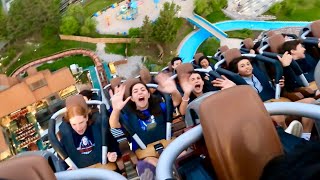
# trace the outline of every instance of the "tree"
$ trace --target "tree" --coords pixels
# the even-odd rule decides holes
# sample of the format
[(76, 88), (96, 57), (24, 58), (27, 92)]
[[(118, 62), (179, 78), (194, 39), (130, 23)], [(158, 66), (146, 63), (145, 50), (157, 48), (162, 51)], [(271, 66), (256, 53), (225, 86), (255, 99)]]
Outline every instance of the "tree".
[(11, 40), (24, 38), (35, 33), (39, 33), (45, 28), (52, 28), (58, 30), (60, 17), (59, 12), (59, 0), (16, 0), (12, 2), (8, 15), (7, 26), (8, 38)]
[(62, 18), (62, 23), (60, 27), (60, 31), (62, 34), (71, 35), (75, 34), (79, 31), (79, 27), (80, 27), (78, 22), (74, 17), (70, 16), (66, 16)]
[(71, 16), (75, 18), (78, 22), (80, 25), (80, 26), (84, 25), (85, 21), (85, 14), (86, 14), (85, 10), (82, 5), (77, 3), (78, 4), (73, 4), (69, 6), (66, 12), (66, 16)]
[(83, 26), (81, 27), (80, 31), (80, 35), (92, 35), (93, 33), (94, 31), (95, 33), (96, 28), (96, 24), (97, 22), (93, 19), (89, 17), (85, 20), (85, 21)]
[(175, 14), (180, 10), (180, 6), (178, 6), (172, 2), (173, 3), (171, 3), (165, 2), (163, 8), (160, 12), (160, 15), (155, 24), (153, 27), (153, 38), (159, 42), (164, 43), (172, 42), (174, 40), (175, 40), (178, 28), (177, 23), (177, 19), (175, 18)]
[[(195, 8), (195, 12), (200, 15), (202, 16), (206, 16), (210, 14), (213, 10), (213, 7), (216, 7), (216, 5), (209, 6), (209, 1), (207, 0), (195, 0), (194, 2)], [(214, 3), (213, 1), (212, 3)]]
[(269, 9), (269, 13), (270, 12), (275, 15), (277, 15), (280, 11), (282, 7), (282, 4), (280, 3), (276, 3)]
[(1, 23), (0, 30), (0, 40), (3, 39), (5, 39), (7, 35), (7, 33), (6, 26), (5, 26), (7, 22), (7, 17), (5, 13), (3, 12), (1, 8), (0, 9), (0, 25)]
[(129, 37), (134, 38), (135, 38), (139, 37), (141, 33), (141, 29), (139, 28), (130, 28), (128, 33), (129, 35)]
[(153, 27), (151, 22), (148, 16), (145, 16), (142, 27), (141, 28), (141, 34), (143, 38), (143, 41), (147, 44), (149, 44), (151, 41), (153, 29), (152, 29)]

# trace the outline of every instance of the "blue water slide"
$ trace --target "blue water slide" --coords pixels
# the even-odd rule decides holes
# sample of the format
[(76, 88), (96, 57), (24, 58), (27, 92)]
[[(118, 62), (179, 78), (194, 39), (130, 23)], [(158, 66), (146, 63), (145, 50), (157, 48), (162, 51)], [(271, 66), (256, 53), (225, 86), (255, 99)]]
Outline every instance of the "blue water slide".
[[(303, 27), (309, 24), (311, 22), (306, 22), (284, 21), (257, 21), (237, 20), (231, 21), (226, 21), (213, 24), (211, 26), (221, 34), (221, 32), (236, 30), (244, 29), (257, 30), (270, 30), (288, 27)], [(193, 58), (194, 55), (199, 47), (206, 39), (210, 37), (214, 37), (212, 34), (205, 30), (197, 23), (190, 19), (187, 20), (201, 29), (193, 33), (186, 38), (178, 51), (179, 56), (183, 58), (183, 62), (190, 62)], [(201, 17), (195, 14), (196, 18), (201, 20), (208, 25), (209, 22)]]

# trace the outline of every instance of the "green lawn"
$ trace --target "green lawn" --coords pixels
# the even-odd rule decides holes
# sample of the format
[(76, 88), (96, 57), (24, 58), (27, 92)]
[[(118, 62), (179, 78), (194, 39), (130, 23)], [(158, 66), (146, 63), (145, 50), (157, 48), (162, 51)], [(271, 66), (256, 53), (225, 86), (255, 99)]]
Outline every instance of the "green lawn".
[(197, 51), (197, 53), (201, 52), (208, 56), (213, 56), (216, 52), (217, 50), (220, 46), (220, 42), (214, 38), (209, 38), (203, 42), (200, 46)]
[(125, 57), (125, 54), (126, 44), (122, 43), (124, 44), (106, 44), (105, 51), (106, 53), (117, 54), (124, 55)]
[(277, 20), (297, 21), (311, 21), (318, 20), (320, 17), (320, 1), (318, 0), (310, 0), (306, 1), (302, 0), (283, 0), (290, 4), (293, 8), (294, 9), (291, 14), (286, 10), (289, 8), (281, 7), (281, 8), (278, 13), (273, 13), (269, 11), (265, 14), (270, 14), (275, 15), (277, 16)]
[(94, 13), (104, 9), (107, 7), (108, 7), (114, 3), (120, 1), (118, 0), (89, 0), (84, 6), (86, 10), (86, 16), (92, 16)]
[(73, 48), (84, 48), (93, 50), (97, 49), (95, 44), (81, 42), (71, 41), (64, 41), (57, 39), (46, 40), (45, 44), (40, 44), (39, 48), (35, 45), (25, 45), (25, 47), (23, 51), (23, 53), (19, 61), (17, 61), (9, 67), (8, 66), (6, 74), (8, 75), (12, 73), (15, 69), (34, 60), (51, 55), (60, 51)]
[(207, 16), (205, 17), (209, 22), (213, 23), (223, 21), (230, 20), (230, 18), (225, 15), (221, 10), (217, 10), (211, 13)]
[(37, 68), (38, 71), (48, 69), (52, 72), (62, 68), (63, 67), (68, 67), (72, 64), (78, 64), (79, 66), (85, 68), (94, 65), (92, 59), (86, 56), (78, 55), (74, 55), (76, 56), (71, 56), (60, 59), (51, 63), (46, 63), (38, 67)]
[(247, 29), (241, 29), (243, 30), (227, 31), (225, 32), (228, 34), (229, 38), (234, 38), (245, 39), (247, 38), (256, 39), (259, 34), (262, 32), (260, 31), (254, 31)]

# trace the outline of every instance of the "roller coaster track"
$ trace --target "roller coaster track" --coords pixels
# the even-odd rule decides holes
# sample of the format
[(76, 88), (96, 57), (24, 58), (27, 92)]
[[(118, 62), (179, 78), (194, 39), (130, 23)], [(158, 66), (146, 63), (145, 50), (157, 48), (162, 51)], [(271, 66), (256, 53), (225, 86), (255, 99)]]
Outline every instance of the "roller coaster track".
[(11, 76), (14, 77), (15, 77), (21, 73), (26, 71), (30, 67), (42, 64), (46, 62), (56, 60), (65, 57), (76, 55), (82, 55), (90, 57), (94, 63), (98, 73), (98, 76), (101, 82), (102, 87), (106, 86), (108, 83), (108, 81), (106, 75), (105, 70), (101, 61), (97, 55), (92, 51), (87, 49), (67, 49), (69, 50), (61, 51), (49, 56), (34, 60), (16, 69)]

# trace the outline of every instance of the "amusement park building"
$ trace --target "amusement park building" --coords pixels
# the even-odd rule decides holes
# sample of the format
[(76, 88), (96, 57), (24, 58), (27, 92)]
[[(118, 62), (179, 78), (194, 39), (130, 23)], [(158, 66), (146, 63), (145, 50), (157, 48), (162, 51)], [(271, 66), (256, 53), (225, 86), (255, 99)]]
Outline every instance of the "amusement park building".
[[(19, 141), (13, 140), (17, 135), (13, 134), (24, 126), (36, 126), (40, 124), (42, 127), (47, 126), (47, 122), (51, 115), (53, 113), (63, 107), (64, 99), (69, 96), (78, 92), (75, 86), (76, 82), (69, 69), (68, 68), (64, 68), (52, 73), (48, 70), (40, 71), (39, 72), (33, 67), (27, 70), (28, 76), (24, 78), (8, 77), (2, 74), (0, 76), (0, 121), (3, 132), (0, 131), (0, 159), (6, 158), (6, 157), (19, 152), (24, 148), (27, 148), (24, 150), (30, 150), (28, 146), (19, 146)], [(35, 130), (39, 131), (41, 127), (35, 127)]]

